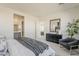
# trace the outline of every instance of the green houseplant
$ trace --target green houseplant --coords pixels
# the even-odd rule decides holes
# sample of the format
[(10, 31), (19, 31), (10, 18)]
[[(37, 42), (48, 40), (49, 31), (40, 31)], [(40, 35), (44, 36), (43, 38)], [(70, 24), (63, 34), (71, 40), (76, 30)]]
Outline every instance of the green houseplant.
[(78, 34), (79, 30), (79, 19), (76, 19), (78, 20), (71, 22), (73, 23), (68, 23), (66, 32), (67, 32), (69, 37), (72, 38), (74, 38), (72, 37), (76, 34)]

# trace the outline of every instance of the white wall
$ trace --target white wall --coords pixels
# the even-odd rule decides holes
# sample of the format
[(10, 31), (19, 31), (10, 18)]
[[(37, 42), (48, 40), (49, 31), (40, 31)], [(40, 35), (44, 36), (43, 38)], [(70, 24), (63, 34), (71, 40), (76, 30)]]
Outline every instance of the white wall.
[(25, 36), (28, 37), (35, 39), (37, 29), (36, 31), (36, 29), (35, 25), (38, 20), (38, 18), (31, 16), (27, 16), (29, 15), (25, 16), (25, 24), (24, 29), (25, 27), (24, 32), (25, 30)]
[(10, 10), (7, 8), (8, 9), (1, 7), (0, 8), (0, 34), (3, 35), (7, 36), (7, 38), (13, 38), (13, 16), (12, 18), (13, 14), (12, 16), (12, 10)]
[(39, 19), (36, 24), (36, 39), (39, 40), (44, 38), (41, 36), (41, 31), (43, 31), (42, 28), (43, 24), (44, 25), (42, 20)]
[[(13, 38), (13, 32), (14, 34), (13, 29), (13, 14), (15, 13), (21, 15), (25, 17), (25, 18), (24, 22), (25, 20), (24, 28), (24, 33), (26, 37), (34, 38), (35, 40), (35, 30), (36, 32), (36, 39), (47, 39), (45, 37), (47, 36), (44, 36), (44, 37), (40, 35), (41, 29), (40, 27), (42, 23), (44, 26), (44, 30), (45, 34), (50, 32), (49, 29), (49, 23), (50, 19), (62, 18), (61, 19), (61, 25), (60, 34), (63, 34), (63, 38), (67, 37), (67, 34), (65, 33), (66, 29), (67, 23), (73, 21), (71, 20), (79, 18), (79, 7), (75, 7), (75, 8), (63, 11), (58, 12), (54, 14), (52, 12), (52, 15), (47, 16), (39, 18), (39, 19), (36, 17), (26, 14), (13, 10), (8, 8), (0, 7), (0, 34), (5, 35), (9, 38)], [(36, 31), (35, 28), (35, 22), (36, 24)], [(79, 35), (77, 35), (77, 38), (79, 38)]]
[(12, 34), (14, 33), (13, 28), (13, 15), (14, 13), (24, 16), (24, 22), (25, 20), (24, 29), (24, 33), (26, 37), (35, 38), (35, 22), (39, 19), (35, 17), (30, 15), (19, 12), (8, 8), (2, 7), (0, 7), (0, 34), (3, 35), (4, 35), (8, 38), (13, 38), (14, 35)]
[[(73, 19), (79, 19), (79, 7), (75, 7), (76, 8), (68, 9), (68, 10), (60, 11), (60, 12), (57, 12), (53, 14), (52, 12), (52, 15), (41, 17), (40, 20), (42, 20), (43, 23), (44, 23), (44, 32), (45, 32), (45, 34), (47, 33), (52, 33), (52, 32), (50, 32), (50, 30), (49, 30), (49, 24), (51, 19), (57, 19), (57, 18), (61, 18), (61, 26), (60, 26), (61, 29), (60, 30), (59, 34), (62, 34), (63, 35), (63, 38), (66, 38), (67, 37), (67, 33), (66, 33), (66, 26), (67, 26), (68, 22), (72, 22), (73, 21)], [(42, 38), (39, 35), (38, 38), (40, 38), (40, 39), (46, 39), (46, 35)], [(79, 38), (79, 35), (76, 36), (77, 39)], [(38, 31), (38, 35), (40, 33), (40, 30)], [(41, 22), (41, 21), (40, 21)], [(39, 28), (40, 29), (40, 28)]]

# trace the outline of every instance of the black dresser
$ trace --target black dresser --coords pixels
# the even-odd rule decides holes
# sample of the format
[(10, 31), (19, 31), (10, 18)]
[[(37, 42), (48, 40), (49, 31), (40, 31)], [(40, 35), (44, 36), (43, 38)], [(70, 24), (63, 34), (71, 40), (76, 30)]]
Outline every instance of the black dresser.
[(59, 43), (59, 39), (62, 39), (62, 35), (57, 34), (53, 34), (47, 33), (46, 36), (46, 40), (51, 42), (58, 43)]

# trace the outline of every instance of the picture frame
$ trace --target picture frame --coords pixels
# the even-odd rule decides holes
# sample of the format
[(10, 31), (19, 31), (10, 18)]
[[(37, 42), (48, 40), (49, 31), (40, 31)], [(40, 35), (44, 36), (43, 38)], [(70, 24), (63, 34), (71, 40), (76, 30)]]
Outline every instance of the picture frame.
[(50, 32), (54, 32), (58, 33), (60, 29), (60, 23), (61, 19), (59, 17), (58, 19), (54, 19), (50, 20)]

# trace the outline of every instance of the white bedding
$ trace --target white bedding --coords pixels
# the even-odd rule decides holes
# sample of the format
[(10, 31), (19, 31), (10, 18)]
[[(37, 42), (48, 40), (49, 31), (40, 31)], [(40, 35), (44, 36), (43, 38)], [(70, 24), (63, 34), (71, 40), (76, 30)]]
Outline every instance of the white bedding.
[[(32, 51), (21, 44), (16, 40), (14, 39), (11, 39), (7, 40), (8, 44), (8, 49), (11, 57), (12, 56), (35, 56), (35, 55)], [(55, 55), (55, 51), (49, 47), (49, 49), (44, 51), (41, 55), (40, 53), (39, 56), (44, 56)]]

